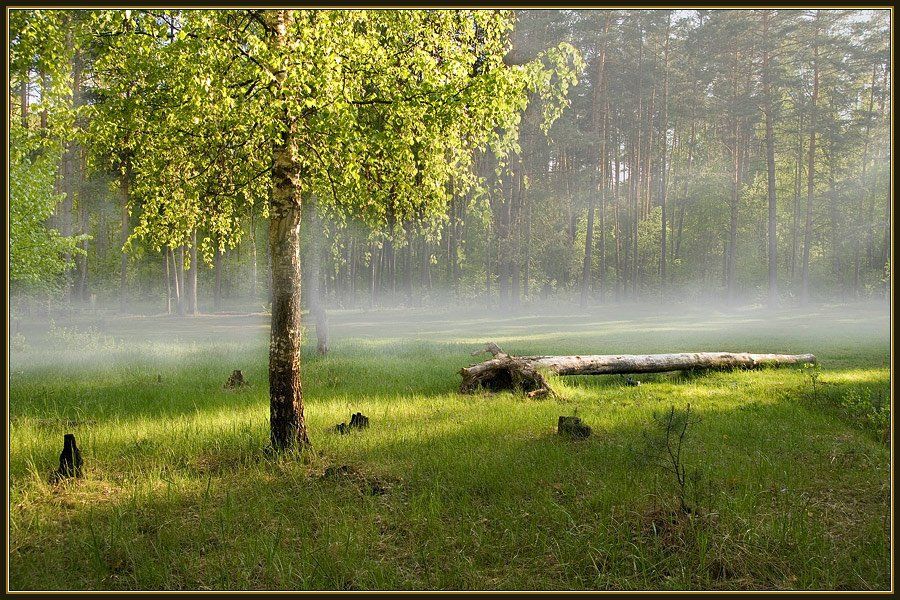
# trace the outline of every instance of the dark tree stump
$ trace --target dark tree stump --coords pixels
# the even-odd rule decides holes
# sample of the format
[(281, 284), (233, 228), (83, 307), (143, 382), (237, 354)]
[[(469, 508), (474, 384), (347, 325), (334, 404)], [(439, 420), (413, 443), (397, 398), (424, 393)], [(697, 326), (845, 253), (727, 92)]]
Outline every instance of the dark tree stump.
[(241, 370), (234, 370), (226, 382), (224, 387), (228, 389), (234, 389), (242, 387), (248, 384), (245, 379)]
[(369, 427), (369, 418), (364, 415), (360, 412), (358, 412), (351, 415), (351, 419), (349, 425), (345, 422), (340, 423), (333, 428), (337, 433), (344, 434), (349, 434), (352, 429), (364, 429)]
[(66, 478), (76, 477), (82, 477), (82, 472), (83, 460), (80, 451), (77, 446), (74, 434), (64, 434), (64, 447), (60, 455), (58, 468), (53, 474), (51, 478), (54, 481), (59, 481)]
[(363, 429), (369, 427), (369, 420), (366, 416), (359, 412), (358, 412), (351, 416), (350, 428), (354, 428)]
[(591, 427), (583, 423), (579, 417), (573, 416), (560, 416), (558, 422), (558, 434), (574, 438), (586, 438), (590, 436), (591, 432)]

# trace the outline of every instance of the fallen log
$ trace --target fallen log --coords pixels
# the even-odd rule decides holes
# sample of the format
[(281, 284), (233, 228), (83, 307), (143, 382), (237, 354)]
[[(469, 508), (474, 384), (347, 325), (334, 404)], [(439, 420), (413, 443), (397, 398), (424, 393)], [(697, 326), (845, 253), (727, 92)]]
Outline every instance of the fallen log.
[(542, 373), (548, 372), (563, 376), (580, 375), (636, 374), (691, 370), (716, 370), (747, 369), (816, 363), (816, 357), (811, 354), (792, 355), (719, 352), (705, 352), (643, 355), (584, 355), (562, 356), (511, 356), (505, 353), (495, 344), (489, 343), (484, 349), (475, 353), (490, 352), (494, 357), (483, 362), (463, 368), (460, 372), (463, 379), (460, 391), (468, 394), (480, 388), (495, 391), (520, 389), (532, 398), (553, 393)]

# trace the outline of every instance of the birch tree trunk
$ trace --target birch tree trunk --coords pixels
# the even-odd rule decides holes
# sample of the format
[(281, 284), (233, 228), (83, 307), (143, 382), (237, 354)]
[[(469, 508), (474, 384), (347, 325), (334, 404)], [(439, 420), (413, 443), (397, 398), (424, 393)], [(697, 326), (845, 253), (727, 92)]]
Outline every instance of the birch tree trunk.
[[(300, 370), (301, 346), (301, 302), (300, 229), (301, 214), (300, 169), (294, 158), (296, 153), (295, 125), (286, 110), (274, 151), (272, 204), (270, 208), (269, 238), (272, 284), (272, 305), (269, 362), (270, 432), (272, 449), (280, 451), (309, 445), (309, 440), (303, 410)], [(287, 44), (287, 29), (292, 16), (288, 9), (275, 12), (274, 43), (278, 48)], [(278, 84), (283, 84), (283, 73)]]

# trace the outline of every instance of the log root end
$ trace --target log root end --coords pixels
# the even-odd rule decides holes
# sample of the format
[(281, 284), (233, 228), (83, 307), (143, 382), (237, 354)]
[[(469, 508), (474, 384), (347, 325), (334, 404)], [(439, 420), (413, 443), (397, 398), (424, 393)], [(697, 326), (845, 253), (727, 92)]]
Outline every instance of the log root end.
[(555, 395), (546, 378), (542, 373), (525, 361), (514, 357), (506, 356), (500, 356), (493, 360), (490, 367), (481, 369), (463, 368), (460, 372), (463, 380), (460, 389), (460, 393), (474, 393), (480, 390), (486, 390), (491, 392), (512, 391), (520, 391), (530, 398), (541, 398)]

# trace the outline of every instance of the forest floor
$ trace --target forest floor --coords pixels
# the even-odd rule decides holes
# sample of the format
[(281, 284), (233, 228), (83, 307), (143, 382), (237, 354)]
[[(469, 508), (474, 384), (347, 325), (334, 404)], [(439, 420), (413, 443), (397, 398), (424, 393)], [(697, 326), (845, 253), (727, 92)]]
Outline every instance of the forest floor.
[[(770, 313), (758, 308), (731, 311), (605, 307), (543, 314), (429, 313), (412, 310), (331, 313), (333, 346), (328, 357), (303, 356), (304, 400), (314, 451), (299, 457), (268, 458), (267, 323), (265, 315), (209, 315), (183, 320), (167, 317), (84, 319), (64, 327), (21, 321), (12, 338), (10, 389), (10, 584), (12, 589), (751, 589), (886, 589), (890, 587), (891, 445), (886, 433), (890, 399), (890, 326), (887, 306), (850, 305)], [(621, 377), (553, 378), (559, 397), (533, 401), (513, 394), (459, 395), (459, 370), (487, 340), (514, 354), (641, 353), (711, 350), (817, 354), (822, 367), (817, 379), (808, 368), (639, 376), (642, 385), (630, 388)], [(653, 449), (659, 440), (658, 417), (690, 404), (693, 422), (685, 433), (682, 459), (689, 516), (678, 511), (680, 486)], [(65, 433), (75, 433), (85, 461), (84, 478), (51, 485)], [(588, 440), (569, 441), (554, 434), (558, 416), (576, 414), (595, 430)], [(369, 429), (339, 436), (332, 427), (359, 410), (372, 420)], [(242, 369), (251, 385), (236, 392), (222, 388), (232, 369)]]

